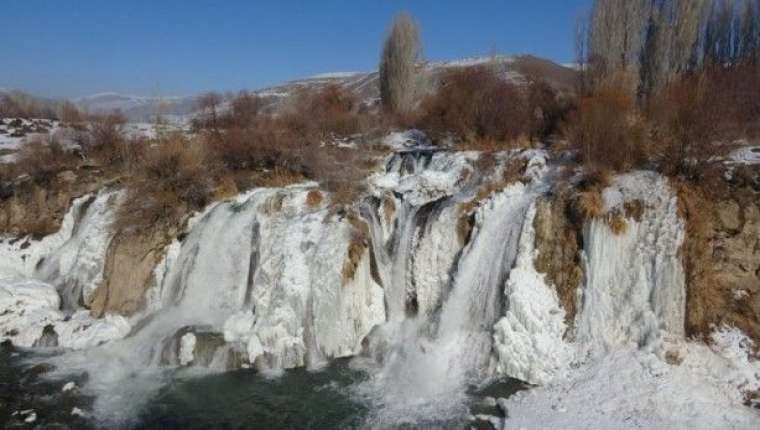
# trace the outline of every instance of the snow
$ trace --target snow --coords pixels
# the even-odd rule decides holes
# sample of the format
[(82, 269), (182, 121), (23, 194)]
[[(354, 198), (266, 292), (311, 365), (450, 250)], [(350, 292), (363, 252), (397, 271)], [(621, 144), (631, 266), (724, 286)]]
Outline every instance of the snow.
[(740, 148), (736, 149), (729, 154), (727, 161), (730, 164), (745, 164), (747, 165), (760, 164), (760, 146), (745, 146)]
[(361, 74), (364, 72), (330, 72), (326, 73), (323, 73), (312, 76), (310, 79), (340, 79), (353, 77)]
[(710, 348), (706, 345), (692, 342), (666, 345), (680, 352), (683, 361), (679, 364), (668, 364), (655, 354), (639, 349), (634, 345), (617, 350), (599, 360), (574, 370), (571, 378), (518, 394), (504, 401), (510, 417), (504, 421), (503, 429), (587, 429), (594, 428), (639, 429), (643, 428), (660, 429), (680, 428), (701, 429), (756, 429), (760, 419), (760, 413), (742, 404), (743, 398), (739, 387), (757, 387), (760, 370), (759, 361), (750, 362), (747, 358), (746, 337), (731, 328), (720, 335), (732, 339), (723, 345)]
[(58, 310), (60, 303), (60, 299), (54, 287), (38, 281), (26, 280), (1, 279), (0, 284), (0, 340), (11, 340), (15, 346), (30, 347), (42, 336), (43, 329), (47, 326), (63, 319), (62, 315)]
[(179, 357), (180, 365), (185, 366), (191, 363), (194, 359), (194, 351), (196, 343), (196, 336), (192, 333), (187, 333), (181, 337), (180, 342), (180, 346)]
[(413, 149), (435, 149), (429, 137), (424, 132), (414, 129), (409, 130), (399, 131), (390, 133), (382, 139), (382, 143), (391, 149), (399, 151)]
[(472, 57), (448, 61), (432, 62), (427, 64), (427, 68), (454, 67), (469, 67), (492, 63), (498, 63), (509, 64), (515, 61), (514, 57), (504, 56), (484, 56), (480, 57)]
[(16, 276), (33, 277), (39, 261), (61, 247), (72, 237), (75, 226), (83, 209), (93, 196), (87, 195), (74, 200), (69, 210), (63, 218), (59, 231), (55, 233), (38, 240), (27, 238), (0, 237), (0, 276)]
[(225, 341), (231, 343), (244, 341), (246, 336), (250, 336), (250, 334), (255, 322), (255, 317), (252, 311), (248, 310), (243, 310), (234, 314), (225, 321), (224, 326), (224, 335)]
[(68, 318), (59, 310), (60, 298), (54, 286), (39, 281), (29, 280), (0, 279), (0, 340), (10, 340), (16, 346), (31, 347), (39, 340), (46, 326), (51, 325), (58, 337), (58, 346), (74, 349), (86, 349), (114, 339), (124, 338), (132, 327), (124, 317), (110, 314), (102, 319), (92, 319), (86, 310), (78, 311)]
[(537, 272), (533, 263), (536, 256), (534, 244), (535, 232), (533, 224), (536, 210), (534, 203), (529, 210), (521, 234), (517, 260), (509, 275), (505, 290), (505, 294), (509, 305), (506, 315), (494, 326), (494, 337), (495, 347), (498, 357), (498, 372), (532, 384), (543, 384), (561, 376), (571, 361), (574, 353), (563, 338), (567, 327), (564, 322), (565, 312), (561, 307), (555, 290), (547, 285), (543, 274)]
[(76, 388), (76, 386), (75, 382), (71, 381), (65, 384), (62, 389), (63, 392), (67, 392), (72, 390)]

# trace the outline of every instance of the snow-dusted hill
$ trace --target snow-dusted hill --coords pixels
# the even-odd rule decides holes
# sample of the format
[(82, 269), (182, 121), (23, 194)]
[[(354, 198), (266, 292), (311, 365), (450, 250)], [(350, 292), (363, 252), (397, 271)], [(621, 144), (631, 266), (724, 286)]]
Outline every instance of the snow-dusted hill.
[[(420, 71), (431, 85), (427, 90), (434, 88), (437, 80), (448, 70), (459, 67), (469, 67), (490, 64), (498, 68), (505, 78), (518, 83), (525, 82), (527, 77), (532, 76), (542, 78), (559, 91), (567, 92), (572, 91), (576, 71), (550, 61), (530, 56), (497, 56), (495, 57), (477, 57), (448, 61), (426, 63), (420, 66)], [(197, 95), (164, 97), (128, 95), (111, 92), (104, 92), (72, 100), (83, 111), (94, 113), (103, 113), (119, 110), (132, 122), (152, 122), (159, 114), (166, 120), (177, 123), (187, 122), (197, 111)], [(263, 98), (265, 107), (275, 112), (287, 105), (288, 99), (302, 89), (315, 89), (330, 84), (340, 85), (356, 95), (358, 99), (370, 106), (379, 99), (378, 73), (374, 71), (368, 72), (336, 72), (324, 73), (274, 86), (253, 91)], [(24, 95), (51, 105), (57, 105), (59, 101)], [(0, 95), (4, 92), (9, 93), (24, 94), (13, 90), (0, 89)]]

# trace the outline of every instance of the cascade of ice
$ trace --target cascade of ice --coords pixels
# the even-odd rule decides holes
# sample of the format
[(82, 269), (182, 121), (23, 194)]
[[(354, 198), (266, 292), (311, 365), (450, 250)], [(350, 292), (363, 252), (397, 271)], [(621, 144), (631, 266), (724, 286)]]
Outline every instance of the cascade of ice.
[[(448, 277), (461, 246), (454, 235), (456, 222), (456, 206), (451, 197), (461, 192), (463, 175), (470, 176), (472, 169), (469, 163), (478, 156), (472, 153), (456, 154), (426, 150), (412, 150), (394, 154), (387, 163), (385, 172), (370, 178), (370, 188), (375, 198), (362, 208), (362, 214), (369, 224), (373, 251), (385, 292), (389, 320), (398, 323), (420, 311), (427, 314), (437, 308), (449, 284)], [(385, 206), (389, 200), (391, 209)]]
[(612, 185), (603, 192), (605, 210), (624, 212), (633, 205), (639, 205), (643, 209), (640, 216), (627, 218), (625, 231), (614, 234), (604, 220), (594, 220), (585, 225), (583, 233), (584, 241), (585, 283), (579, 303), (579, 311), (576, 321), (576, 339), (583, 351), (593, 356), (609, 352), (612, 348), (632, 342), (640, 347), (655, 348), (663, 336), (683, 337), (685, 308), (685, 276), (679, 252), (684, 236), (684, 224), (677, 213), (677, 198), (672, 192), (666, 179), (653, 172), (635, 172), (614, 178)]
[(372, 281), (367, 254), (359, 261), (353, 279), (344, 279), (341, 269), (347, 258), (351, 227), (346, 220), (330, 215), (326, 208), (309, 208), (305, 198), (314, 185), (307, 184), (279, 189), (258, 189), (210, 207), (189, 221), (188, 233), (182, 242), (170, 245), (165, 262), (156, 270), (158, 284), (150, 294), (149, 312), (129, 337), (83, 353), (68, 353), (58, 360), (61, 369), (86, 371), (92, 376), (86, 388), (97, 394), (96, 413), (117, 420), (127, 417), (114, 413), (126, 404), (139, 405), (146, 392), (159, 387), (167, 369), (187, 365), (223, 369), (248, 363), (262, 370), (275, 370), (307, 365), (316, 366), (328, 359), (356, 354), (371, 328), (385, 320), (382, 289)]
[[(527, 185), (519, 182), (510, 185), (481, 204), (475, 214), (475, 223), (469, 243), (459, 254), (440, 309), (431, 319), (424, 315), (380, 328), (379, 339), (372, 339), (383, 352), (372, 351), (374, 357), (382, 360), (382, 368), (359, 390), (380, 406), (370, 419), (372, 424), (385, 425), (402, 422), (413, 417), (442, 419), (448, 413), (461, 414), (466, 384), (479, 382), (491, 372), (492, 346), (492, 329), (502, 310), (501, 292), (516, 258), (519, 238), (531, 203), (546, 189), (542, 179), (546, 169), (543, 157), (537, 156), (532, 159), (527, 174), (532, 179)], [(439, 212), (439, 222), (445, 222), (448, 236), (455, 236), (456, 222), (454, 216), (442, 216), (446, 210)], [(414, 259), (421, 259), (423, 247), (414, 248)], [(435, 255), (437, 249), (433, 247), (427, 251)], [(433, 171), (428, 174), (435, 177), (439, 172)], [(436, 261), (429, 257), (425, 261)]]
[[(59, 346), (75, 349), (89, 348), (112, 339), (124, 337), (130, 330), (130, 323), (121, 316), (109, 315), (99, 320), (93, 320), (86, 309), (81, 308), (102, 281), (105, 257), (111, 234), (109, 227), (119, 200), (119, 192), (104, 190), (95, 195), (89, 195), (76, 199), (62, 221), (61, 230), (39, 240), (28, 238), (14, 241), (4, 239), (0, 245), (0, 306), (0, 339), (7, 338), (18, 346)], [(5, 270), (5, 264), (13, 270)]]
[(110, 227), (121, 196), (120, 192), (104, 190), (96, 195), (81, 208), (83, 213), (76, 223), (69, 238), (52, 252), (38, 261), (35, 276), (50, 283), (57, 287), (61, 296), (63, 309), (71, 312), (90, 302), (93, 294), (103, 280), (103, 272), (107, 250), (112, 235)]

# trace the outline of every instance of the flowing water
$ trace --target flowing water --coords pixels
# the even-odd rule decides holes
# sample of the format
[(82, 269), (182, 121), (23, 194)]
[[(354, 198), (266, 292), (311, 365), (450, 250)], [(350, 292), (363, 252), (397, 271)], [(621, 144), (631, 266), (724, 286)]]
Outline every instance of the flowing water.
[[(105, 191), (76, 201), (58, 234), (35, 243), (0, 242), (0, 256), (5, 257), (0, 279), (0, 304), (10, 309), (0, 317), (7, 333), (16, 330), (20, 346), (61, 346), (69, 349), (45, 356), (3, 352), (3, 378), (23, 395), (38, 383), (46, 389), (80, 377), (75, 393), (55, 394), (87, 412), (89, 425), (134, 428), (240, 427), (261, 428), (462, 428), (479, 397), (494, 391), (506, 396), (523, 387), (510, 377), (541, 384), (561, 375), (571, 365), (630, 341), (653, 349), (663, 336), (683, 336), (683, 274), (678, 253), (684, 230), (666, 182), (656, 175), (634, 174), (616, 181), (604, 196), (610, 210), (634, 198), (647, 202), (642, 220), (630, 221), (626, 233), (615, 237), (602, 221), (585, 225), (583, 258), (586, 278), (579, 294), (576, 340), (572, 345), (564, 336), (566, 326), (556, 293), (533, 267), (535, 202), (549, 191), (554, 172), (539, 150), (499, 155), (498, 167), (518, 156), (528, 162), (524, 178), (488, 195), (468, 214), (460, 206), (474, 198), (479, 186), (502, 175), (500, 166), (488, 177), (479, 176), (474, 166), (479, 154), (416, 150), (393, 154), (384, 170), (368, 179), (369, 196), (357, 206), (368, 227), (364, 254), (355, 259), (351, 278), (345, 277), (345, 267), (356, 233), (350, 216), (305, 204), (314, 183), (278, 189), (257, 189), (209, 207), (190, 221), (185, 236), (168, 246), (164, 260), (155, 271), (155, 287), (148, 291), (146, 311), (129, 319), (116, 316), (91, 321), (82, 307), (101, 278), (109, 236), (108, 222), (119, 201), (119, 193)], [(14, 403), (65, 423), (86, 419), (62, 412), (30, 394), (31, 406)], [(45, 362), (56, 367), (27, 387), (12, 376)], [(465, 238), (459, 234), (463, 217), (473, 226)]]

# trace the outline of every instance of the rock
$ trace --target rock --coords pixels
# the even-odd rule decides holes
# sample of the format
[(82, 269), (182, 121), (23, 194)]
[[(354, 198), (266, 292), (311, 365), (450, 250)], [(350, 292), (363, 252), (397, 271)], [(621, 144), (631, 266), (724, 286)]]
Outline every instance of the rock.
[(496, 402), (496, 406), (499, 413), (502, 418), (507, 418), (509, 417), (507, 405), (508, 403), (507, 399), (503, 398), (499, 398)]
[(34, 342), (34, 347), (58, 347), (58, 334), (52, 324), (49, 324), (44, 327), (42, 334), (40, 338)]
[(105, 282), (95, 291), (90, 307), (91, 312), (94, 317), (101, 317), (108, 313), (114, 313), (129, 317), (144, 307), (145, 292), (154, 282), (153, 271), (162, 257), (165, 240), (161, 231), (152, 233), (136, 234), (117, 233), (112, 240), (108, 249), (104, 270), (104, 276)]
[(76, 181), (77, 180), (77, 176), (74, 172), (70, 170), (66, 170), (66, 171), (61, 172), (57, 175), (57, 179), (63, 183), (72, 183)]
[(469, 428), (476, 430), (495, 430), (500, 427), (500, 418), (488, 415), (484, 415), (481, 414), (474, 416), (470, 423)]
[(717, 205), (717, 215), (722, 228), (729, 231), (734, 231), (739, 229), (741, 224), (740, 217), (740, 209), (738, 204), (732, 200), (721, 202)]

